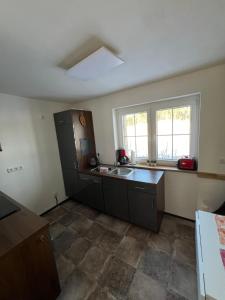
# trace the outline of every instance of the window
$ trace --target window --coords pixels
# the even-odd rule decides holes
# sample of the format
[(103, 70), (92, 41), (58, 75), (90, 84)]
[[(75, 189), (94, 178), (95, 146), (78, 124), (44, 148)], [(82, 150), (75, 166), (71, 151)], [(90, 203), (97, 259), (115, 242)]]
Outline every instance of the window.
[(127, 114), (122, 116), (122, 122), (123, 130), (122, 132), (123, 144), (127, 152), (131, 152), (131, 150), (135, 151), (136, 155), (139, 159), (143, 158), (147, 159), (148, 157), (148, 131), (147, 112), (137, 112), (139, 113)]
[(198, 153), (198, 126), (199, 104), (199, 95), (193, 95), (169, 100), (159, 101), (148, 104), (135, 106), (135, 107), (124, 108), (116, 110), (117, 123), (118, 127), (118, 143), (120, 147), (124, 147), (129, 155), (130, 155), (131, 150), (135, 151), (137, 161), (155, 160), (159, 163), (168, 163), (174, 164), (180, 157), (187, 156), (193, 156), (197, 157)]
[(156, 154), (158, 160), (169, 160), (167, 159), (175, 160), (184, 155), (190, 155), (190, 141), (191, 133), (190, 135), (191, 112), (191, 106), (183, 106), (183, 107), (164, 109), (156, 111), (156, 140), (157, 156)]

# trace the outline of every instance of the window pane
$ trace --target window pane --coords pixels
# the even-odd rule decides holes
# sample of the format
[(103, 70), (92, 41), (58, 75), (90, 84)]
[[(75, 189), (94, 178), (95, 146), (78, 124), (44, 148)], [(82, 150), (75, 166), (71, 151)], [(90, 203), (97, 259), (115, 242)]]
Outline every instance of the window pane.
[(171, 135), (172, 133), (172, 109), (165, 109), (167, 110), (163, 110), (157, 111), (156, 115), (157, 129), (157, 135)]
[(147, 136), (148, 134), (148, 129), (147, 116), (147, 112), (143, 112), (139, 113), (136, 113), (135, 116), (136, 133), (136, 136)]
[(124, 146), (127, 152), (130, 152), (131, 150), (136, 151), (135, 148), (135, 137), (125, 137), (124, 140)]
[(173, 140), (173, 158), (176, 159), (181, 158), (179, 157), (185, 156), (190, 154), (190, 135), (174, 135)]
[(137, 137), (136, 140), (136, 157), (145, 158), (149, 157), (148, 156), (148, 138), (147, 136), (145, 137)]
[(172, 135), (170, 136), (158, 136), (157, 139), (157, 158), (160, 159), (164, 160), (168, 159), (172, 159)]
[(191, 107), (189, 106), (185, 107), (175, 108), (173, 110), (173, 133), (176, 134), (189, 134), (190, 132), (191, 111)]
[(123, 116), (123, 120), (124, 132), (124, 136), (135, 136), (135, 129), (134, 114), (130, 114)]

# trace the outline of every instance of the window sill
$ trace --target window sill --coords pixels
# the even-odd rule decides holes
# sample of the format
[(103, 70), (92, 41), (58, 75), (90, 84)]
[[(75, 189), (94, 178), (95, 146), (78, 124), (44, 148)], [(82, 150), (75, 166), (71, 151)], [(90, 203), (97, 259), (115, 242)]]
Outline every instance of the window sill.
[(165, 166), (161, 165), (155, 166), (150, 166), (146, 164), (145, 164), (138, 163), (134, 165), (132, 164), (128, 164), (124, 166), (135, 168), (151, 170), (152, 170), (169, 171), (182, 173), (197, 174), (198, 174), (198, 171), (188, 170), (183, 170), (176, 168), (178, 167), (172, 166)]
[(181, 173), (195, 174), (196, 175), (200, 178), (210, 179), (219, 180), (225, 181), (225, 174), (222, 174), (212, 173), (200, 171), (194, 170), (196, 171), (188, 170), (181, 170), (174, 166), (162, 166), (164, 165), (156, 166), (151, 166), (144, 164), (139, 164), (141, 163), (134, 165), (129, 164), (125, 165), (124, 166), (142, 169), (151, 170), (169, 171)]

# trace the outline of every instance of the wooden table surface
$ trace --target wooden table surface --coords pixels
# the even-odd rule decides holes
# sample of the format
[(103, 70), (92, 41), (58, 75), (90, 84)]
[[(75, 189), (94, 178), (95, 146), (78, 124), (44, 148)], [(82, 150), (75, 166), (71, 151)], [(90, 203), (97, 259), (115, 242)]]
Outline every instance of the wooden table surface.
[(8, 252), (19, 244), (23, 242), (23, 241), (47, 226), (48, 226), (48, 222), (43, 218), (33, 213), (9, 197), (1, 192), (0, 191), (0, 195), (4, 197), (20, 208), (20, 210), (0, 220), (0, 257), (4, 256)]

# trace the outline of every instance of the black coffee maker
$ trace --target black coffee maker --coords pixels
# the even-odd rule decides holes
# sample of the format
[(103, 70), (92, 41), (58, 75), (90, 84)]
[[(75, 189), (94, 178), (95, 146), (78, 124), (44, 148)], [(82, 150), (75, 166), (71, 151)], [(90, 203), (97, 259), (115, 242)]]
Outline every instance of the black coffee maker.
[(116, 150), (116, 158), (118, 163), (119, 161), (120, 165), (124, 165), (128, 163), (129, 163), (129, 159), (127, 155), (126, 156), (126, 152), (125, 149), (121, 148), (121, 149)]

